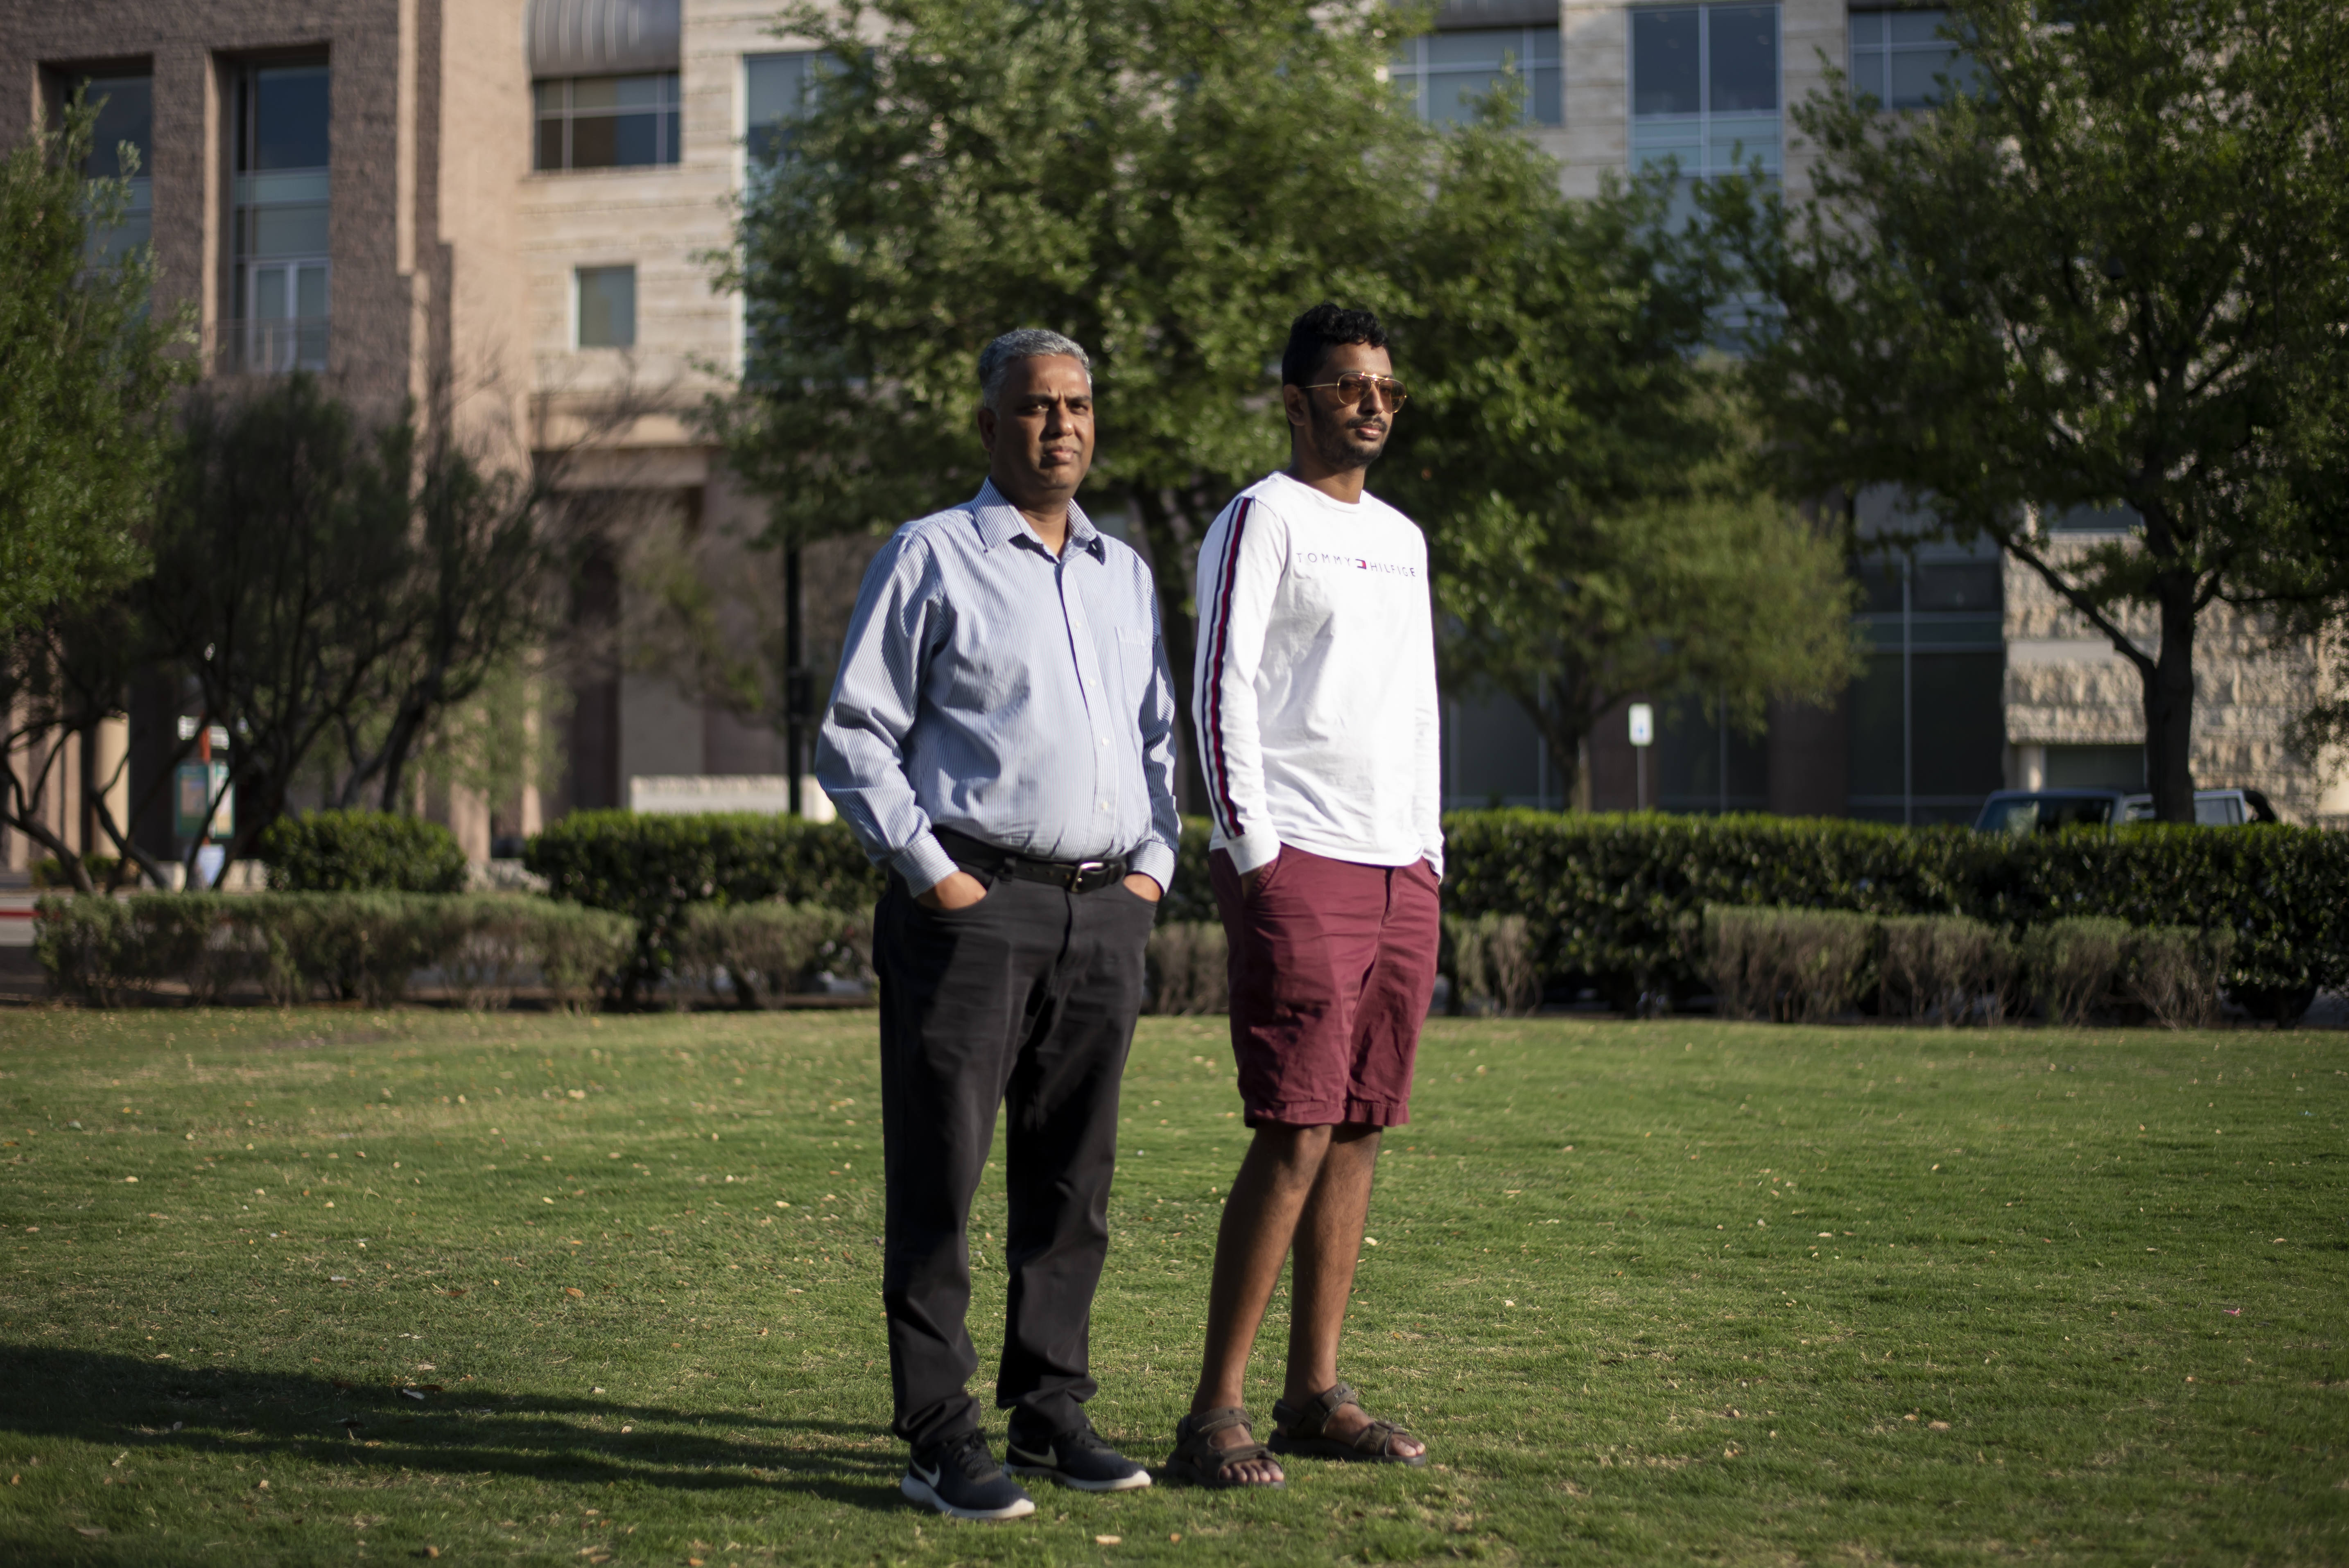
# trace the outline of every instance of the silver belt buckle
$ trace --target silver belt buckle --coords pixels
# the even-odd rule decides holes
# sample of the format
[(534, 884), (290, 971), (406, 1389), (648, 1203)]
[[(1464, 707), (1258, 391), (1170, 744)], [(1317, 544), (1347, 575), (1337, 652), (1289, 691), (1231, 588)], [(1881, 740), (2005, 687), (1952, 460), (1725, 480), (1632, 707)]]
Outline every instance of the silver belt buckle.
[(1072, 891), (1081, 891), (1088, 877), (1094, 873), (1106, 872), (1109, 868), (1109, 862), (1102, 861), (1086, 861), (1079, 863), (1071, 885)]

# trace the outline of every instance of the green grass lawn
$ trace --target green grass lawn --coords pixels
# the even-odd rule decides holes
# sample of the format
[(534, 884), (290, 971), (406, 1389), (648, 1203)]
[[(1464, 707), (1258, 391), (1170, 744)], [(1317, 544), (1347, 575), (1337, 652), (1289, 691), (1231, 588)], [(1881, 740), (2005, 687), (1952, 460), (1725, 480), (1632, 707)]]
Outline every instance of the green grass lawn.
[[(1425, 1471), (1298, 1462), (1286, 1493), (1237, 1496), (1165, 1488), (1108, 1499), (1042, 1488), (1032, 1522), (959, 1526), (901, 1505), (878, 1303), (879, 1113), (870, 1014), (604, 1017), (161, 1010), (0, 1016), (0, 1563), (233, 1563), (404, 1558), (547, 1563), (1345, 1561), (2349, 1563), (2349, 1169), (2342, 1159), (2349, 1039), (2327, 1034), (1797, 1029), (1694, 1022), (1456, 1021), (1430, 1027), (1412, 1122), (1387, 1145), (1344, 1369), (1381, 1412), (1404, 1417), (1433, 1447)], [(1100, 1429), (1155, 1464), (1195, 1374), (1218, 1197), (1243, 1144), (1222, 1020), (1147, 1020), (1127, 1080), (1112, 1248), (1094, 1326)], [(983, 1370), (1001, 1313), (999, 1174), (973, 1223)], [(1268, 1410), (1278, 1367), (1260, 1361), (1251, 1401)]]

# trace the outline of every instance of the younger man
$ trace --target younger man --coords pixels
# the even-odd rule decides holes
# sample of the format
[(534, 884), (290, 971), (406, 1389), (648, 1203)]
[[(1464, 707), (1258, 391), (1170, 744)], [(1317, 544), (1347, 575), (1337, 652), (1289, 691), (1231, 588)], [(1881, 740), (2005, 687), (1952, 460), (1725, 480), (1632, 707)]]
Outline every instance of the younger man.
[[(1214, 818), (1210, 869), (1229, 945), (1232, 1030), (1244, 1108), (1255, 1137), (1229, 1195), (1217, 1243), (1202, 1375), (1168, 1468), (1174, 1476), (1214, 1486), (1282, 1486), (1276, 1453), (1422, 1465), (1426, 1447), (1392, 1422), (1371, 1418), (1337, 1372), (1338, 1346), (1360, 1249), (1381, 1129), (1405, 1122), (1418, 1032), (1430, 1003), (1437, 960), (1440, 872), (1438, 710), (1425, 542), (1414, 524), (1363, 490), (1405, 398), (1375, 316), (1324, 303), (1297, 319), (1282, 358), (1282, 396), (1292, 435), (1292, 465), (1245, 490), (1217, 519), (1203, 542), (1197, 578), (1201, 614), (1193, 713)], [(1242, 1401), (1245, 1362), (1293, 1243), (1293, 1301), (1285, 1385), (1270, 1447), (1256, 1442)]]

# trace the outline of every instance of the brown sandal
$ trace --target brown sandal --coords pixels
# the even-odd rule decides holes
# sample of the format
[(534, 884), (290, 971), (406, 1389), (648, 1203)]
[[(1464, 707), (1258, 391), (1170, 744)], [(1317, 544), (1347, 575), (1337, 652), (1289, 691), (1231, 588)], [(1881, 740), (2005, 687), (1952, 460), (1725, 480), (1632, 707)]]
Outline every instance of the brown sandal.
[(1427, 1451), (1407, 1456), (1389, 1451), (1394, 1438), (1421, 1440), (1394, 1422), (1373, 1418), (1349, 1439), (1324, 1436), (1330, 1417), (1345, 1405), (1361, 1406), (1358, 1393), (1341, 1381), (1310, 1399), (1303, 1410), (1278, 1399), (1272, 1410), (1278, 1426), (1268, 1446), (1273, 1453), (1335, 1460), (1423, 1466), (1427, 1461)]
[(1286, 1480), (1254, 1481), (1238, 1479), (1230, 1473), (1233, 1468), (1247, 1461), (1272, 1457), (1272, 1450), (1257, 1441), (1219, 1449), (1209, 1441), (1213, 1435), (1237, 1426), (1252, 1433), (1252, 1424), (1246, 1411), (1238, 1408), (1221, 1408), (1200, 1414), (1185, 1415), (1178, 1423), (1175, 1446), (1164, 1469), (1170, 1479), (1213, 1489), (1237, 1488), (1284, 1489)]

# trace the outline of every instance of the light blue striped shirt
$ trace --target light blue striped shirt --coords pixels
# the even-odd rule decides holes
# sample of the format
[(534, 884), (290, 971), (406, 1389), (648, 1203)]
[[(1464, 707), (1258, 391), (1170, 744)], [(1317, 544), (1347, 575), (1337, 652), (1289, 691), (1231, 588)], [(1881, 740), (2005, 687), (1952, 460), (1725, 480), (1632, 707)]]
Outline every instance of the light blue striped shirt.
[(1161, 645), (1151, 573), (1133, 550), (1101, 532), (1072, 503), (1065, 548), (1057, 560), (989, 481), (969, 503), (901, 526), (866, 570), (819, 734), (815, 776), (869, 854), (921, 892), (957, 869), (932, 830), (942, 826), (1019, 854), (1057, 861), (1128, 856), (1131, 870), (1170, 883), (1181, 831), (1174, 794), (1175, 706)]

